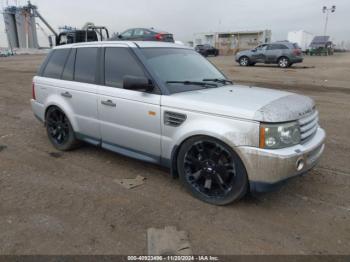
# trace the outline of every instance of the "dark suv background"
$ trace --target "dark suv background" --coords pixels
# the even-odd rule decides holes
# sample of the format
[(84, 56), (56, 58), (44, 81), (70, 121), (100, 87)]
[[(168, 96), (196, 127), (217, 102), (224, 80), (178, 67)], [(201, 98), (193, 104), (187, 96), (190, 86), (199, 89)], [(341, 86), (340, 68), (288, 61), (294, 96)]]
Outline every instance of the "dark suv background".
[(207, 56), (211, 55), (216, 56), (220, 55), (219, 54), (219, 50), (212, 46), (207, 44), (203, 45), (198, 45), (195, 47), (195, 51), (196, 51), (206, 57)]
[(146, 29), (148, 28), (133, 28), (127, 30), (120, 34), (111, 38), (110, 40), (118, 40), (139, 41), (155, 41), (170, 42), (174, 42), (173, 34), (164, 31), (153, 29), (155, 28)]
[(264, 44), (257, 47), (251, 50), (247, 50), (243, 51), (237, 53), (235, 59), (241, 66), (252, 66), (256, 64), (256, 63), (275, 64), (283, 68), (289, 67), (295, 63), (300, 63), (303, 61), (302, 52), (301, 48), (295, 43), (285, 42), (275, 42), (277, 43)]

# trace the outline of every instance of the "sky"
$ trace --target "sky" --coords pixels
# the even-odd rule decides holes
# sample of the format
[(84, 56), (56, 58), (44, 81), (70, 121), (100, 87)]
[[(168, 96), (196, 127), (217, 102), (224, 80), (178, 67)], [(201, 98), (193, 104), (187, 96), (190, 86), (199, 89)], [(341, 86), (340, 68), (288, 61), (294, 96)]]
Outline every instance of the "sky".
[[(285, 40), (289, 31), (304, 29), (314, 34), (323, 34), (325, 16), (321, 10), (324, 5), (331, 6), (336, 4), (337, 8), (335, 13), (330, 14), (329, 19), (328, 33), (337, 44), (344, 40), (350, 43), (350, 25), (348, 17), (350, 13), (350, 0), (214, 0), (108, 0), (55, 0), (32, 0), (32, 3), (37, 5), (39, 11), (56, 30), (60, 26), (67, 25), (80, 28), (87, 22), (92, 22), (96, 25), (104, 25), (112, 32), (120, 32), (132, 27), (153, 27), (173, 33), (176, 39), (185, 42), (193, 40), (193, 34), (200, 32), (253, 30), (272, 29), (272, 40)], [(2, 17), (0, 17), (0, 46), (8, 46)], [(0, 9), (8, 4), (26, 4), (25, 0), (0, 0)], [(41, 46), (48, 46), (46, 39), (40, 31), (39, 38)]]

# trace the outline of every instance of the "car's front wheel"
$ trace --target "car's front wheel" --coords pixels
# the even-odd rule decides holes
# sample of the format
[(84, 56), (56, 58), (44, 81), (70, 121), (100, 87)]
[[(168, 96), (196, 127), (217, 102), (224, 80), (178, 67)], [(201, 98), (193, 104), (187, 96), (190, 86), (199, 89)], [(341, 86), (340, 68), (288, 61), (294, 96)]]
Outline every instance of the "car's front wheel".
[(250, 63), (249, 58), (245, 56), (244, 56), (240, 58), (239, 61), (240, 66), (248, 66)]
[(76, 148), (79, 144), (78, 140), (75, 137), (74, 131), (68, 118), (60, 108), (54, 106), (49, 108), (46, 114), (46, 120), (45, 118), (46, 128), (49, 139), (55, 148), (62, 151), (67, 151)]
[(211, 137), (203, 136), (196, 136), (184, 142), (180, 149), (177, 160), (179, 175), (181, 180), (187, 189), (197, 198), (208, 203), (218, 205), (225, 205), (231, 203), (236, 200), (238, 200), (246, 194), (248, 186), (248, 178), (243, 164), (239, 157), (231, 148), (221, 141)]
[(278, 62), (278, 66), (282, 68), (286, 68), (289, 67), (290, 63), (289, 59), (286, 57), (283, 57), (279, 58)]

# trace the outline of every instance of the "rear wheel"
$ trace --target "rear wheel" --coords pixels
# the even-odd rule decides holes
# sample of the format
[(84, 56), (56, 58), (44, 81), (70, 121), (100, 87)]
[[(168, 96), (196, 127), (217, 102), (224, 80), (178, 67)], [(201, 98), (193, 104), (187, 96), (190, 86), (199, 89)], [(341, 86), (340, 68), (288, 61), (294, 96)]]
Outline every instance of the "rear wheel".
[(52, 107), (47, 110), (46, 116), (46, 126), (47, 132), (49, 139), (55, 148), (62, 151), (67, 151), (76, 148), (79, 144), (78, 140), (75, 137), (73, 129), (69, 120), (66, 116), (62, 110), (57, 107)]
[(242, 162), (236, 153), (228, 146), (219, 140), (210, 137), (202, 136), (197, 136), (186, 141), (181, 147), (178, 156), (177, 162), (180, 179), (193, 196), (208, 203), (218, 205), (225, 205), (241, 198), (247, 193), (248, 181), (245, 169)]
[(250, 63), (249, 58), (245, 56), (244, 56), (240, 58), (239, 61), (240, 66), (248, 66)]
[(278, 66), (282, 68), (286, 68), (289, 67), (290, 63), (289, 59), (286, 57), (283, 57), (279, 58), (278, 62)]

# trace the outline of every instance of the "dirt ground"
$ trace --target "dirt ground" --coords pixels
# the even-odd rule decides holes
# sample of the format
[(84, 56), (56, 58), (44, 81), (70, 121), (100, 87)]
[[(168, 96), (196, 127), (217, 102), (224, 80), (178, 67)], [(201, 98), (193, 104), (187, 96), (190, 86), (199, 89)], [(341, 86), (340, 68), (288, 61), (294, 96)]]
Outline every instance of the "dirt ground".
[[(48, 141), (44, 127), (33, 117), (29, 103), (31, 92), (31, 79), (43, 58), (39, 55), (0, 58), (0, 254), (147, 254), (147, 229), (151, 227), (160, 228), (171, 225), (188, 232), (193, 252), (201, 254), (350, 254), (350, 54), (338, 54), (332, 57), (307, 57), (304, 63), (285, 70), (272, 66), (238, 67), (231, 57), (219, 57), (210, 59), (236, 82), (253, 83), (257, 85), (289, 90), (314, 97), (321, 115), (320, 123), (327, 131), (327, 149), (318, 167), (307, 175), (293, 180), (277, 192), (248, 197), (237, 203), (224, 207), (211, 206), (193, 198), (183, 189), (178, 180), (173, 180), (167, 170), (87, 145), (75, 151), (64, 153), (56, 152)], [(125, 189), (113, 181), (117, 178), (131, 178), (140, 175), (147, 177), (145, 184), (132, 190)]]

